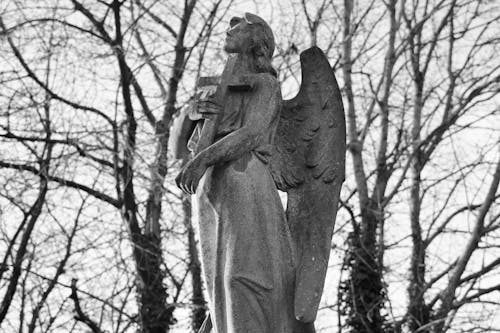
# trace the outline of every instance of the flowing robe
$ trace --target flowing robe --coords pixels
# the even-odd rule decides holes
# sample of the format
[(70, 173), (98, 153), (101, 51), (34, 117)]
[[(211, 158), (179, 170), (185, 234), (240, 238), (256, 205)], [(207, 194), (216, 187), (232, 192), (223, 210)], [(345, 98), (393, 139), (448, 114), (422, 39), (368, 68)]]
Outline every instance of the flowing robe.
[(203, 266), (209, 299), (209, 305), (214, 333), (289, 333), (293, 331), (294, 315), (293, 306), (295, 262), (292, 240), (278, 192), (267, 165), (267, 159), (278, 122), (282, 99), (278, 82), (270, 74), (256, 74), (252, 91), (237, 92), (228, 90), (225, 94), (222, 117), (215, 140), (236, 140), (236, 131), (246, 131), (245, 142), (234, 142), (248, 148), (236, 158), (211, 166), (202, 178), (193, 201), (194, 217), (198, 220)]

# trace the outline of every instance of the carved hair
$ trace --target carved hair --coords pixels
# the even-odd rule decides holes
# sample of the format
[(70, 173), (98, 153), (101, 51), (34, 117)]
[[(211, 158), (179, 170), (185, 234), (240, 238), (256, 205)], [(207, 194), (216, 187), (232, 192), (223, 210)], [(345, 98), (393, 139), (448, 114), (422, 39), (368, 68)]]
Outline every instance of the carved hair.
[[(249, 13), (245, 13), (244, 18), (243, 18), (248, 24), (253, 33), (250, 43), (249, 49), (254, 68), (257, 73), (269, 73), (274, 76), (277, 76), (276, 70), (272, 67), (272, 57), (275, 47), (275, 43), (273, 33), (270, 27), (263, 19), (256, 15)], [(231, 25), (235, 23), (242, 18), (233, 18)]]

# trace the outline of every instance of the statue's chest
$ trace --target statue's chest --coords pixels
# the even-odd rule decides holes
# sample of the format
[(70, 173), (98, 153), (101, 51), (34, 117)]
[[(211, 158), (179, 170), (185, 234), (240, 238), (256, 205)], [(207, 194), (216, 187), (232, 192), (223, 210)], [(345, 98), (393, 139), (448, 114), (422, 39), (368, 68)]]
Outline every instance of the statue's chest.
[(223, 113), (218, 132), (221, 135), (225, 135), (238, 129), (242, 127), (244, 119), (245, 112), (247, 100), (248, 100), (247, 93), (237, 92), (230, 92), (228, 91), (225, 96), (223, 104)]
[(223, 113), (221, 121), (219, 126), (218, 135), (225, 135), (242, 127), (245, 119), (246, 110), (248, 110), (248, 104), (252, 97), (256, 79), (255, 80), (255, 75), (250, 74), (240, 75), (229, 75), (226, 73), (222, 75), (221, 85), (219, 88), (222, 98)]

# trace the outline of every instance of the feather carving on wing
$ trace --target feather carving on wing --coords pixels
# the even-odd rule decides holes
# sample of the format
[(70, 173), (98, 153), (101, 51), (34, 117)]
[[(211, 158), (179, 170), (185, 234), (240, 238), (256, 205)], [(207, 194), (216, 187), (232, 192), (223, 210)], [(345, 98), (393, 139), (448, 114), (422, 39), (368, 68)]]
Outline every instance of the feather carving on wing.
[(283, 101), (283, 107), (274, 141), (274, 146), (270, 166), (276, 184), (279, 189), (288, 193), (287, 218), (295, 244), (297, 256), (297, 267), (295, 293), (295, 317), (302, 322), (311, 322), (315, 320), (324, 285), (341, 186), (345, 175), (345, 118), (340, 91), (333, 72), (326, 57), (319, 48), (313, 47), (301, 53), (302, 81), (298, 95), (290, 100)]

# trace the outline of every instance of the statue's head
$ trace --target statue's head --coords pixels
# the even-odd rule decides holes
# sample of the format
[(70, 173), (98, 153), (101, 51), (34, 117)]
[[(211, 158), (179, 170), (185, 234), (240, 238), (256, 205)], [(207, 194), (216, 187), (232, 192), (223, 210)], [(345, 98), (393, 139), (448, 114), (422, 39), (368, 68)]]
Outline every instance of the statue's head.
[(256, 15), (249, 13), (245, 13), (244, 17), (233, 17), (230, 21), (230, 28), (227, 32), (224, 49), (228, 53), (241, 53), (250, 55), (254, 61), (257, 72), (268, 72), (277, 75), (271, 65), (271, 61), (275, 46), (273, 33), (270, 27), (263, 19)]

